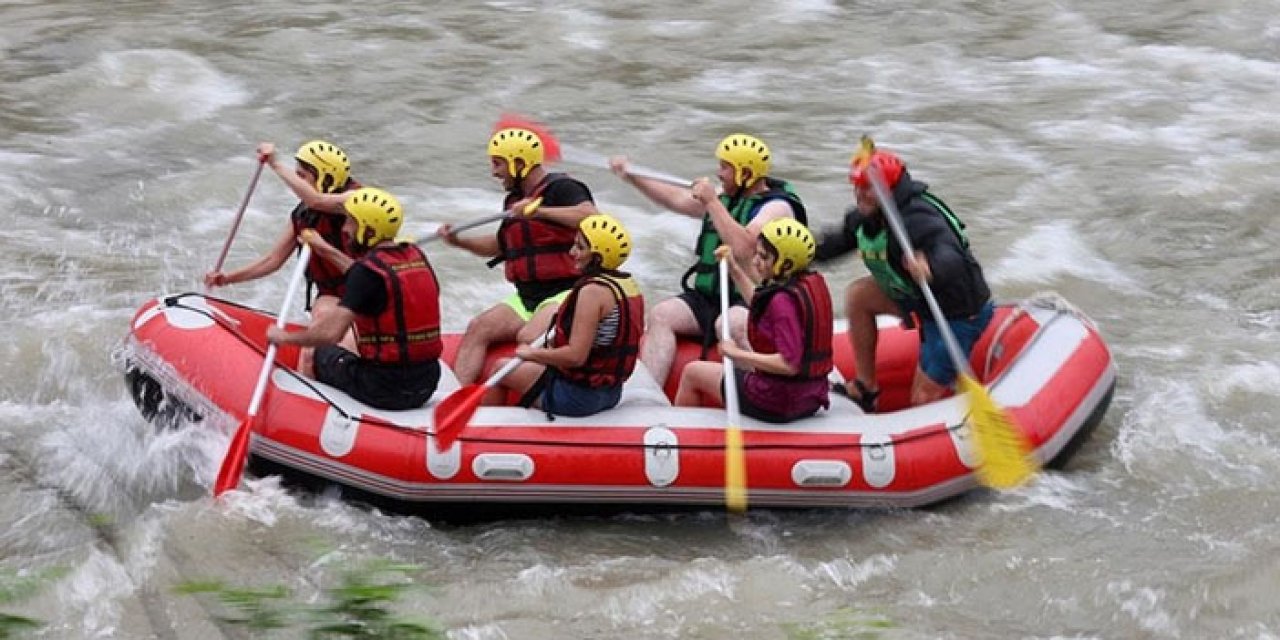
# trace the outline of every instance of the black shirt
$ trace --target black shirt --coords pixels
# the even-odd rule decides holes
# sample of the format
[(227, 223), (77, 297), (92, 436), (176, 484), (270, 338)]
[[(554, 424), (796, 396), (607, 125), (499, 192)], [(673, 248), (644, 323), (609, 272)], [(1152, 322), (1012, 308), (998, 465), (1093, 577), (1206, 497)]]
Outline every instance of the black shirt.
[(385, 310), (388, 302), (386, 288), (380, 275), (360, 262), (355, 262), (348, 271), (346, 279), (346, 290), (339, 304), (357, 314), (364, 316), (377, 316)]

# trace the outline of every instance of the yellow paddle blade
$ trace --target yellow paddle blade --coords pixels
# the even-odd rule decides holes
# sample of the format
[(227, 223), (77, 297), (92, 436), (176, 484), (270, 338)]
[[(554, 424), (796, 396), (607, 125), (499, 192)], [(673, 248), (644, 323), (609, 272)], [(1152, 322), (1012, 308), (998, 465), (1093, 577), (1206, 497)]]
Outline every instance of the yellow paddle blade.
[(1038, 464), (1030, 454), (1031, 447), (1026, 437), (1018, 428), (1007, 411), (997, 405), (984, 386), (969, 376), (962, 374), (959, 378), (959, 387), (961, 392), (968, 394), (970, 409), (969, 417), (980, 461), (977, 471), (979, 481), (986, 486), (999, 489), (1014, 488), (1027, 482), (1036, 471)]
[(744, 447), (742, 432), (736, 425), (729, 425), (725, 433), (725, 494), (726, 508), (731, 512), (742, 513), (747, 510), (746, 473)]

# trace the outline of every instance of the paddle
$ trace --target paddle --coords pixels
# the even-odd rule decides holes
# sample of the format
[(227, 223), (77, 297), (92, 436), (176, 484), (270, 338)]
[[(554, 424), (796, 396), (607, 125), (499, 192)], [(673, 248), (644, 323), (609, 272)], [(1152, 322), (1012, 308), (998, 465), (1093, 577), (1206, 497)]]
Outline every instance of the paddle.
[[(733, 363), (730, 357), (722, 353), (724, 397), (728, 422), (725, 432), (725, 500), (727, 509), (731, 512), (742, 513), (747, 510), (746, 470), (743, 437), (740, 427), (740, 414)], [(720, 314), (723, 340), (731, 340), (729, 313), (729, 292), (731, 285), (729, 277), (727, 257), (719, 262), (720, 292)]]
[(261, 174), (267, 158), (261, 157), (256, 167), (235, 217), (231, 229), (213, 269), (214, 273), (221, 272), (233, 241), (237, 233), (248, 204), (259, 180)]
[[(497, 213), (490, 214), (453, 226), (450, 231), (454, 234), (497, 221), (514, 214), (513, 210), (508, 210)], [(521, 213), (527, 217), (539, 208), (542, 202), (542, 197), (538, 197), (527, 204), (523, 209)], [(441, 232), (437, 231), (416, 243), (421, 246), (442, 238)]]
[[(473, 383), (456, 390), (437, 405), (433, 413), (438, 450), (448, 449), (464, 427), (468, 424), (481, 404), (486, 391), (496, 385), (524, 361), (518, 357), (513, 357), (482, 384)], [(536, 348), (544, 346), (554, 334), (554, 329), (530, 344)]]
[[(582, 166), (601, 169), (608, 171), (612, 170), (608, 158), (601, 154), (565, 145), (563, 145), (563, 161)], [(680, 187), (688, 187), (692, 185), (692, 181), (642, 166), (630, 165), (627, 172), (633, 176), (650, 179)]]
[[(928, 283), (922, 277), (916, 281), (922, 292), (943, 339), (950, 357), (958, 373), (958, 389), (969, 398), (968, 413), (980, 462), (977, 471), (979, 481), (989, 487), (1002, 489), (1016, 487), (1026, 482), (1036, 471), (1038, 464), (1030, 454), (1030, 444), (1009, 413), (997, 404), (982, 384), (978, 382), (949, 325)], [(868, 166), (866, 170), (877, 199), (895, 237), (910, 260), (914, 258), (914, 251), (893, 198), (877, 166)], [(874, 142), (864, 135), (858, 157), (869, 161), (874, 151)]]
[[(246, 418), (240, 424), (232, 439), (216, 480), (213, 495), (217, 497), (238, 485), (248, 453), (249, 437), (265, 393), (278, 348), (277, 344), (269, 344), (248, 409)], [(311, 247), (303, 242), (296, 269), (289, 283), (281, 310), (276, 319), (275, 326), (282, 328), (286, 325), (286, 315), (303, 280), (311, 254)]]

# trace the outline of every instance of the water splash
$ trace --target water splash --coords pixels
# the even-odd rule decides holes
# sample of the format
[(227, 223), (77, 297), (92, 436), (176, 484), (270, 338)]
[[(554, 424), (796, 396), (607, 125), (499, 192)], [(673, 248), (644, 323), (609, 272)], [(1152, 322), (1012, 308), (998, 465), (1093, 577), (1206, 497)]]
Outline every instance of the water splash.
[(1051, 283), (1066, 275), (1100, 283), (1129, 293), (1142, 294), (1144, 290), (1139, 283), (1113, 263), (1099, 256), (1085, 244), (1083, 237), (1076, 229), (1076, 224), (1065, 219), (1040, 225), (1013, 244), (1010, 255), (998, 261), (989, 271), (992, 284), (1008, 286), (1016, 282), (1040, 284)]

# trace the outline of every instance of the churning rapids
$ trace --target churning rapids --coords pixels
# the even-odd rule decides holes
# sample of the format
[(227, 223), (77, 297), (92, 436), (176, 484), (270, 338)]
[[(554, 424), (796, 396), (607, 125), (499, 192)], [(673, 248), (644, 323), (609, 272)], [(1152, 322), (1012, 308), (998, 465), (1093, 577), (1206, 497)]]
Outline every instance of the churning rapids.
[[(5, 369), (0, 375), (0, 586), (39, 576), (31, 595), (0, 603), (0, 611), (42, 620), (44, 637), (213, 638), (245, 634), (221, 621), (215, 600), (176, 593), (182, 583), (213, 579), (239, 586), (283, 585), (305, 600), (336, 582), (347, 568), (378, 557), (411, 564), (420, 585), (396, 605), (403, 614), (436, 621), (451, 638), (663, 638), (1280, 637), (1280, 451), (1273, 426), (1280, 421), (1280, 180), (1280, 130), (1280, 1), (859, 2), (814, 0), (615, 3), (593, 0), (452, 3), (118, 2), (7, 0), (0, 9), (0, 188), (8, 213), (0, 233)], [(504, 519), (462, 526), (388, 514), (259, 479), (220, 504), (206, 497), (228, 438), (201, 428), (157, 433), (138, 414), (121, 381), (119, 344), (139, 303), (160, 293), (195, 289), (220, 249), (263, 139), (288, 149), (313, 136), (334, 139), (353, 156), (356, 175), (393, 190), (406, 205), (411, 231), (490, 213), (501, 203), (481, 146), (505, 109), (537, 116), (573, 145), (693, 177), (714, 171), (713, 142), (739, 129), (761, 136), (774, 148), (776, 173), (795, 182), (818, 225), (834, 224), (851, 198), (843, 170), (861, 133), (893, 149), (963, 217), (999, 299), (1056, 290), (1095, 318), (1116, 356), (1121, 378), (1110, 412), (1069, 465), (1013, 492), (978, 491), (938, 507), (911, 511), (757, 511), (731, 525), (718, 510), (662, 515)], [(652, 300), (674, 292), (696, 230), (695, 222), (658, 211), (610, 174), (570, 168), (591, 186), (601, 207), (626, 220), (641, 250), (628, 263)], [(446, 328), (455, 331), (508, 290), (499, 275), (468, 254), (440, 247), (431, 254), (447, 288)], [(267, 174), (258, 188), (228, 262), (242, 265), (269, 247), (294, 200)], [(283, 295), (285, 273), (221, 292), (244, 304), (271, 309)], [(864, 270), (850, 260), (825, 271), (837, 289)]]

